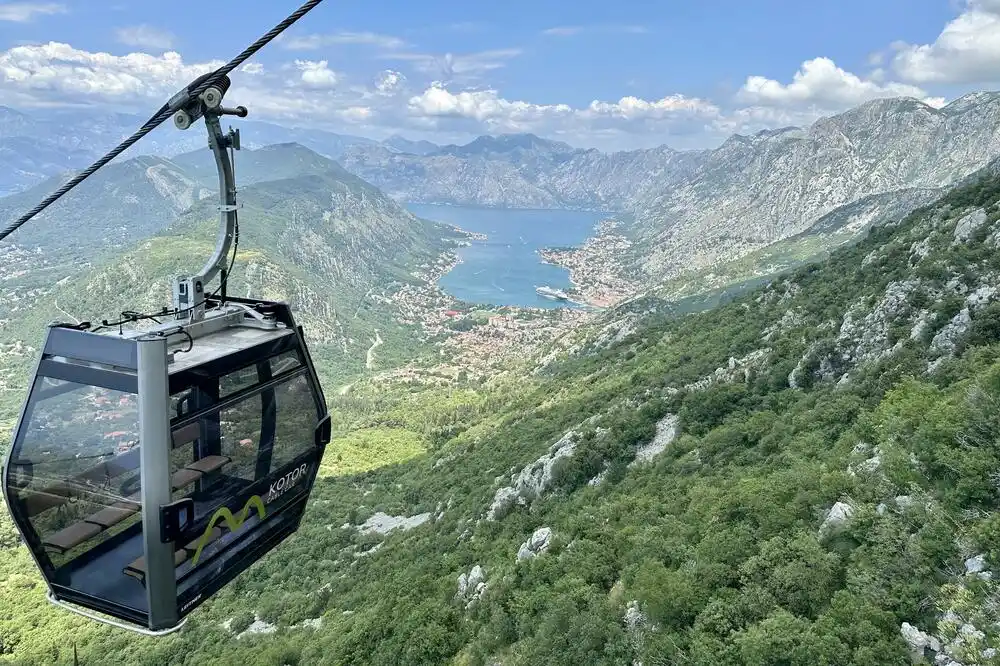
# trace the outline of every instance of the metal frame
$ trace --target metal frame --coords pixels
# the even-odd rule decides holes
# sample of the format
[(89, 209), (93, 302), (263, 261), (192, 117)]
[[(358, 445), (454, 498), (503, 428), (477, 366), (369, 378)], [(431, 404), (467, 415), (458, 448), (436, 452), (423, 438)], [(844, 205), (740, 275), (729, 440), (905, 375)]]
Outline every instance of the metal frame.
[[(159, 332), (130, 334), (117, 358), (107, 358), (112, 364), (104, 365), (73, 358), (72, 351), (95, 334), (51, 328), (60, 333), (46, 348), (36, 370), (36, 378), (46, 360), (53, 366), (72, 366), (93, 373), (120, 374), (138, 381), (132, 390), (139, 396), (140, 457), (143, 554), (147, 563), (146, 590), (147, 610), (142, 621), (131, 620), (123, 616), (113, 621), (94, 613), (108, 613), (97, 606), (82, 606), (55, 578), (52, 572), (45, 574), (50, 602), (83, 617), (148, 636), (162, 636), (177, 630), (191, 610), (220, 589), (297, 529), (305, 508), (304, 502), (316, 480), (318, 464), (329, 438), (322, 435), (329, 418), (321, 386), (318, 382), (307, 346), (287, 304), (234, 299), (229, 314), (188, 324), (194, 331), (212, 333), (228, 327), (259, 326), (257, 318), (245, 318), (244, 313), (254, 302), (258, 316), (268, 315), (270, 328), (285, 333), (278, 338), (288, 342), (274, 347), (269, 358), (276, 358), (290, 349), (297, 350), (299, 363), (269, 378), (258, 375), (256, 383), (212, 404), (214, 410), (242, 400), (251, 394), (265, 394), (276, 386), (299, 377), (308, 377), (317, 423), (313, 450), (302, 455), (317, 460), (304, 484), (307, 493), (300, 506), (282, 507), (275, 516), (289, 512), (283, 519), (285, 524), (227, 564), (225, 572), (207, 577), (193, 597), (182, 591), (185, 575), (178, 581), (173, 559), (173, 544), (161, 542), (160, 507), (171, 503), (172, 495), (169, 488), (169, 456), (172, 446), (169, 433), (184, 423), (195, 422), (206, 410), (200, 410), (174, 418), (170, 412), (170, 386), (168, 342), (172, 336)], [(17, 433), (30, 418), (31, 394), (26, 397)], [(135, 369), (126, 369), (128, 358), (135, 358)], [(46, 570), (35, 556), (35, 548), (30, 548), (40, 569)], [(217, 306), (220, 301), (209, 299), (208, 304)]]
[[(20, 510), (15, 511), (15, 507), (7, 493), (7, 480), (10, 468), (11, 459), (16, 448), (18, 437), (21, 437), (22, 427), (29, 415), (28, 412), (35, 384), (38, 380), (38, 372), (45, 354), (41, 353), (33, 371), (31, 385), (26, 393), (12, 436), (11, 444), (4, 458), (0, 480), (0, 491), (3, 495), (5, 504), (9, 513), (17, 525), (21, 522), (29, 522), (26, 517), (20, 515)], [(31, 556), (46, 582), (49, 595), (54, 595), (52, 570), (51, 563), (46, 563), (36, 555), (36, 548), (41, 544), (29, 543), (28, 549)], [(45, 347), (54, 329), (50, 328), (46, 336)], [(21, 533), (22, 540), (30, 541), (33, 539), (25, 539)], [(38, 552), (44, 552), (44, 548), (38, 548)]]
[(236, 187), (233, 162), (226, 149), (240, 150), (239, 131), (231, 129), (228, 133), (223, 133), (219, 120), (222, 115), (236, 115), (244, 118), (247, 114), (245, 107), (230, 109), (221, 106), (224, 95), (229, 86), (228, 76), (221, 86), (209, 88), (193, 101), (190, 107), (177, 113), (174, 124), (181, 129), (187, 129), (199, 116), (203, 116), (208, 134), (208, 143), (215, 157), (219, 178), (220, 200), (220, 225), (215, 249), (211, 257), (197, 274), (187, 277), (179, 277), (173, 283), (173, 301), (176, 320), (200, 321), (206, 314), (205, 286), (221, 273), (224, 288), (226, 277), (226, 262), (235, 237), (237, 221)]
[(171, 433), (168, 409), (170, 396), (167, 364), (167, 343), (165, 338), (151, 336), (138, 339), (138, 384), (142, 531), (146, 564), (146, 590), (150, 629), (154, 631), (175, 625), (178, 620), (173, 544), (161, 539), (161, 507), (171, 503), (170, 467)]
[(186, 624), (187, 618), (183, 618), (174, 626), (161, 630), (151, 630), (140, 626), (114, 620), (99, 615), (83, 609), (67, 602), (62, 601), (56, 598), (50, 589), (46, 595), (46, 599), (52, 604), (86, 618), (111, 626), (152, 637), (161, 637), (175, 632), (179, 630)]

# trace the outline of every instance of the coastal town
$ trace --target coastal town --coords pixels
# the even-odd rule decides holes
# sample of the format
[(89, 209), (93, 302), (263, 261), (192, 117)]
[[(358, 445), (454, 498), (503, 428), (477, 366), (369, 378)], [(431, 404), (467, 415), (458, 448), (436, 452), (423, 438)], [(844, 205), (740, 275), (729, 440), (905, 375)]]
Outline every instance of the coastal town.
[(565, 268), (569, 271), (573, 290), (569, 293), (574, 299), (589, 305), (602, 308), (612, 307), (639, 292), (639, 283), (624, 276), (626, 272), (621, 261), (633, 245), (630, 240), (616, 231), (619, 224), (616, 220), (608, 219), (597, 224), (595, 235), (578, 248), (564, 249), (543, 249), (538, 252), (544, 262)]
[[(414, 281), (384, 294), (370, 296), (391, 306), (402, 324), (419, 326), (423, 340), (437, 345), (439, 357), (433, 367), (413, 364), (380, 373), (374, 378), (378, 381), (419, 381), (427, 383), (449, 383), (462, 378), (481, 380), (495, 375), (498, 369), (511, 367), (513, 361), (528, 359), (544, 347), (596, 316), (596, 309), (589, 307), (575, 307), (539, 308), (474, 304), (464, 302), (450, 295), (439, 286), (439, 280), (462, 261), (457, 252), (451, 251), (440, 256), (435, 262), (422, 265), (413, 273)], [(486, 235), (463, 232), (471, 240), (486, 240)]]

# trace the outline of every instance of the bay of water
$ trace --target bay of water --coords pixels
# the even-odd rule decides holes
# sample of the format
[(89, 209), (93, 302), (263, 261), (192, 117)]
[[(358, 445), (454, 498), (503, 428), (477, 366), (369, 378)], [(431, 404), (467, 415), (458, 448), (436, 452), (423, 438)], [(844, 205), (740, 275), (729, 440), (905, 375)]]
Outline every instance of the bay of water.
[(596, 223), (608, 215), (603, 213), (559, 210), (500, 209), (424, 204), (408, 204), (407, 208), (418, 217), (456, 225), (468, 231), (483, 233), (489, 237), (486, 241), (471, 240), (472, 246), (460, 248), (458, 252), (462, 262), (441, 278), (438, 284), (448, 293), (466, 302), (541, 308), (564, 307), (571, 304), (542, 298), (536, 294), (535, 287), (545, 285), (564, 289), (571, 288), (567, 269), (542, 263), (538, 249), (581, 245), (592, 233)]

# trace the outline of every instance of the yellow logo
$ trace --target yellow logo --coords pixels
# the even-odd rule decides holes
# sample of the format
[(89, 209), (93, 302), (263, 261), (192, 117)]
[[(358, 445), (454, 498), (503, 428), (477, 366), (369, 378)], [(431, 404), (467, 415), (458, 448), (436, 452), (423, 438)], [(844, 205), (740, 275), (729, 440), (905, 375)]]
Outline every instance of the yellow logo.
[(264, 502), (259, 496), (255, 495), (248, 499), (241, 512), (235, 518), (227, 506), (220, 507), (211, 518), (200, 541), (192, 561), (192, 566), (197, 566), (202, 550), (208, 543), (213, 529), (220, 519), (224, 521), (231, 532), (237, 532), (250, 514), (251, 505), (256, 507), (259, 518), (263, 520), (266, 514)]

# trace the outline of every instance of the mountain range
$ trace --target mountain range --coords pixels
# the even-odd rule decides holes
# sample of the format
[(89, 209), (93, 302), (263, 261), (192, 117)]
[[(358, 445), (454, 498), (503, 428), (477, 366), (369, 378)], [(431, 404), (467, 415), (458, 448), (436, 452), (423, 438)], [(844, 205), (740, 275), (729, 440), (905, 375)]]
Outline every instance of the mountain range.
[[(865, 227), (925, 204), (1000, 155), (1000, 94), (984, 92), (967, 95), (938, 110), (909, 98), (876, 100), (802, 128), (780, 128), (747, 136), (735, 135), (712, 150), (676, 151), (666, 147), (611, 153), (581, 149), (530, 134), (483, 136), (463, 145), (438, 145), (394, 136), (382, 143), (319, 131), (291, 130), (264, 123), (240, 123), (248, 148), (278, 137), (277, 150), (295, 140), (305, 150), (272, 160), (258, 150), (245, 151), (240, 163), (240, 182), (251, 183), (326, 166), (308, 160), (338, 158), (344, 168), (399, 201), (541, 208), (574, 208), (606, 211), (622, 220), (615, 231), (629, 239), (632, 248), (609, 263), (607, 272), (631, 276), (633, 283), (673, 291), (679, 279), (685, 294), (706, 275), (706, 289), (778, 272), (851, 240)], [(127, 193), (102, 216), (92, 209), (93, 194), (103, 181), (85, 185), (80, 195), (53, 212), (48, 232), (58, 235), (84, 220), (100, 220), (101, 232), (93, 237), (112, 247), (121, 247), (214, 189), (214, 166), (207, 151), (178, 152), (200, 138), (163, 127), (145, 149), (158, 154), (103, 175), (105, 186), (134, 177), (148, 181), (141, 191), (127, 185), (118, 191)], [(7, 155), (33, 156), (24, 146), (51, 140), (54, 157), (32, 171), (54, 170), (108, 142), (137, 120), (128, 115), (85, 116), (76, 121), (63, 111), (37, 117), (3, 109), (5, 124), (0, 145)], [(57, 185), (62, 175), (19, 195), (0, 199), (0, 219), (9, 217)], [(596, 256), (584, 258), (589, 265), (607, 260)], [(150, 202), (147, 210), (139, 211), (137, 201)], [(37, 243), (29, 233), (22, 245)]]
[(939, 197), (946, 189), (1000, 156), (1000, 93), (981, 92), (967, 95), (939, 109), (910, 98), (876, 100), (802, 128), (791, 127), (759, 132), (751, 136), (735, 135), (713, 150), (675, 151), (666, 147), (613, 153), (583, 150), (528, 134), (483, 137), (463, 146), (447, 146), (421, 155), (393, 152), (380, 145), (352, 146), (342, 157), (343, 165), (398, 199), (423, 202), (541, 208), (577, 208), (610, 211), (626, 221), (618, 230), (633, 240), (631, 256), (620, 258), (619, 269), (651, 285), (695, 271), (704, 271), (733, 262), (768, 245), (804, 234), (829, 234), (835, 227), (844, 231), (830, 243), (848, 241), (854, 233), (888, 214), (897, 215)]
[[(151, 643), (95, 623), (84, 623), (45, 604), (42, 582), (26, 573), (33, 564), (7, 523), (0, 523), (0, 583), (11, 612), (0, 614), (6, 661), (24, 663), (67, 662), (71, 633), (85, 663), (190, 663), (495, 664), (503, 666), (656, 663), (814, 666), (925, 663), (991, 664), (999, 647), (997, 595), (1000, 404), (1000, 179), (995, 162), (930, 204), (863, 230), (856, 242), (705, 312), (679, 317), (670, 303), (650, 295), (619, 307), (514, 363), (490, 382), (439, 385), (374, 378), (360, 381), (347, 395), (329, 395), (337, 428), (300, 531), (240, 576), (190, 618), (183, 631)], [(304, 239), (279, 220), (297, 216), (296, 202), (324, 209), (327, 201), (287, 194), (322, 176), (306, 175), (289, 183), (249, 185), (244, 199), (256, 217), (278, 201), (275, 217), (254, 221), (253, 234), (286, 256)], [(180, 256), (201, 236), (176, 223), (177, 235), (161, 234), (139, 248), (150, 257)], [(339, 467), (360, 448), (383, 456), (406, 447), (404, 459), (356, 470)], [(323, 186), (360, 202), (360, 189), (340, 190), (334, 179)], [(331, 227), (312, 215), (309, 228), (325, 235)], [(113, 292), (93, 282), (75, 286), (76, 291)], [(375, 210), (395, 210), (383, 196)], [(127, 265), (150, 259), (132, 253)]]
[(741, 257), (751, 251), (802, 232), (842, 206), (853, 206), (866, 197), (914, 189), (942, 191), (1000, 156), (1000, 93), (977, 93), (959, 99), (939, 110), (912, 99), (875, 100), (836, 116), (818, 121), (808, 129), (786, 129), (730, 138), (717, 149), (703, 155), (695, 170), (664, 187), (658, 195), (634, 204), (635, 223), (630, 232), (638, 239), (641, 255), (633, 259), (650, 276), (663, 277)]
[(435, 151), (418, 155), (395, 152), (384, 146), (353, 146), (340, 158), (346, 168), (375, 184), (395, 198), (409, 201), (505, 207), (616, 210), (624, 208), (633, 200), (640, 200), (645, 192), (657, 191), (693, 168), (702, 156), (700, 152), (678, 152), (666, 147), (610, 154), (593, 149), (580, 151), (564, 143), (546, 140), (530, 134), (481, 137), (463, 146), (444, 146)]
[[(34, 109), (28, 112), (0, 106), (0, 195), (17, 192), (39, 183), (46, 178), (86, 167), (143, 124), (147, 118), (138, 115), (118, 113), (98, 113), (86, 110)], [(348, 147), (356, 145), (378, 145), (374, 140), (356, 136), (343, 135), (316, 129), (291, 128), (254, 120), (239, 120), (242, 143), (245, 148), (256, 148), (278, 143), (300, 143), (331, 159), (338, 159)], [(126, 157), (148, 154), (167, 158), (204, 148), (206, 141), (202, 126), (181, 133), (169, 121), (148, 135), (140, 144), (125, 153)]]
[[(289, 301), (317, 347), (314, 356), (330, 382), (364, 370), (367, 350), (379, 338), (382, 358), (408, 357), (421, 351), (412, 334), (399, 323), (390, 295), (405, 285), (429, 286), (430, 269), (458, 238), (453, 228), (416, 218), (394, 201), (332, 161), (296, 144), (282, 144), (241, 152), (238, 164), (240, 241), (230, 293)], [(30, 352), (15, 356), (2, 354), (3, 349), (35, 349), (48, 321), (116, 319), (121, 310), (157, 311), (168, 302), (172, 277), (196, 270), (210, 256), (217, 233), (217, 179), (209, 150), (171, 160), (145, 155), (107, 167), (6, 241), (0, 267), (0, 400), (6, 398), (2, 388), (26, 371)], [(26, 192), (0, 199), (0, 215), (6, 218), (34, 203), (56, 183), (47, 183)]]

